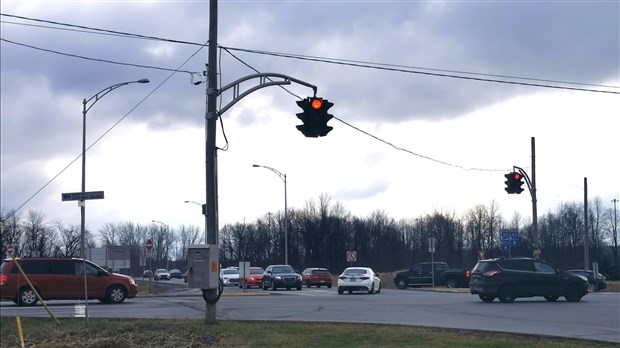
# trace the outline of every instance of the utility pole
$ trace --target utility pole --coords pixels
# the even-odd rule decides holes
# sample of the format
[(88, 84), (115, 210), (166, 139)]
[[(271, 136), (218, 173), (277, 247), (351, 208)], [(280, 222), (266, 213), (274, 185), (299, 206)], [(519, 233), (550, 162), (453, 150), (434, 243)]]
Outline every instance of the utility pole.
[[(207, 67), (207, 94), (206, 133), (206, 205), (205, 224), (206, 244), (219, 245), (218, 240), (218, 213), (217, 190), (217, 163), (216, 142), (217, 98), (218, 94), (217, 87), (217, 50), (218, 4), (217, 0), (210, 0), (209, 19), (208, 66)], [(216, 323), (216, 303), (208, 304), (217, 298), (217, 289), (203, 289), (205, 299), (211, 300), (206, 302), (205, 322), (212, 325)]]
[(614, 214), (613, 231), (614, 251), (616, 266), (618, 266), (618, 245), (617, 240), (618, 242), (617, 227), (617, 213), (616, 204), (619, 200), (614, 198), (612, 201), (614, 204)]
[(587, 179), (588, 178), (584, 177), (584, 269), (589, 271), (589, 248), (588, 227), (588, 206), (587, 183)]
[(532, 221), (532, 226), (534, 241), (534, 256), (537, 260), (539, 258), (541, 253), (540, 246), (539, 236), (538, 232), (537, 215), (537, 205), (536, 182), (535, 149), (535, 137), (531, 137), (531, 164), (532, 170), (531, 185), (530, 194), (531, 192), (533, 214)]

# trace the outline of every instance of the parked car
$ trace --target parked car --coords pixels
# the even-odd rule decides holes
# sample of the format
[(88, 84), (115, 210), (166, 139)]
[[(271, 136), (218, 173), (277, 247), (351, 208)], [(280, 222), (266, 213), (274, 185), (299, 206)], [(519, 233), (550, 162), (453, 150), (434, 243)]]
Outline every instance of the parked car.
[[(247, 285), (247, 288), (256, 287), (261, 287), (262, 283), (263, 276), (264, 270), (262, 267), (258, 267), (254, 266), (256, 267), (250, 267), (250, 276), (245, 280)], [(239, 286), (241, 289), (243, 285), (240, 281)]]
[(439, 286), (446, 286), (449, 288), (468, 287), (469, 283), (470, 271), (465, 269), (453, 269), (445, 262), (424, 262), (419, 263), (408, 269), (395, 272), (394, 281), (395, 285), (400, 289), (405, 289), (409, 287), (432, 286), (434, 277), (434, 285)]
[(589, 270), (570, 270), (566, 272), (568, 272), (586, 277), (588, 281), (589, 285), (589, 291), (599, 291), (604, 290), (607, 286), (606, 277), (599, 273), (595, 279), (594, 272)]
[[(110, 273), (88, 260), (73, 258), (16, 258), (17, 261), (28, 278), (43, 300), (70, 299), (85, 299), (84, 277), (86, 277), (87, 287), (87, 294), (89, 299), (96, 299), (104, 303), (122, 303), (127, 298), (134, 298), (137, 294), (138, 287), (133, 278), (125, 275)], [(11, 300), (20, 306), (34, 306), (38, 301), (36, 295), (12, 259), (5, 259), (0, 266), (0, 299)]]
[(483, 302), (491, 302), (496, 298), (505, 303), (514, 302), (516, 298), (542, 296), (548, 301), (556, 301), (561, 295), (569, 302), (577, 302), (588, 293), (588, 282), (586, 277), (571, 273), (561, 271), (554, 266), (544, 261), (530, 258), (499, 258), (478, 261), (471, 274), (470, 293), (477, 295)]
[(238, 268), (234, 268), (230, 267), (232, 268), (225, 268), (220, 270), (220, 278), (224, 286), (235, 286), (239, 284), (239, 272)]
[(144, 271), (143, 272), (142, 276), (143, 280), (145, 278), (151, 278), (153, 275), (151, 271), (150, 270), (146, 270)]
[(277, 290), (279, 288), (285, 288), (288, 290), (295, 287), (298, 291), (302, 289), (301, 275), (297, 274), (293, 268), (289, 265), (271, 265), (266, 268), (264, 272), (261, 286), (263, 290), (267, 290), (268, 288), (273, 291)]
[(332, 274), (325, 268), (307, 268), (301, 273), (302, 279), (302, 284), (308, 287), (315, 286), (319, 287), (324, 286), (331, 288), (332, 286)]
[(381, 281), (378, 274), (375, 273), (371, 268), (365, 267), (349, 267), (344, 270), (338, 278), (338, 294), (343, 294), (346, 290), (350, 295), (354, 291), (367, 291), (369, 294), (380, 293), (381, 289)]
[(170, 273), (165, 269), (157, 269), (154, 274), (154, 280), (170, 280), (171, 278)]
[(181, 279), (183, 278), (183, 274), (180, 270), (176, 269), (171, 269), (169, 273), (171, 278)]

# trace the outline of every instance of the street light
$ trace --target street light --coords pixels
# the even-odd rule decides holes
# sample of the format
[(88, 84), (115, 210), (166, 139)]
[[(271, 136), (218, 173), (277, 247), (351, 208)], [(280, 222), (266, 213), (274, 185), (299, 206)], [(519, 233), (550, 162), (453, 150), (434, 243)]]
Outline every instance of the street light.
[[(82, 196), (85, 196), (85, 181), (86, 173), (85, 175), (86, 163), (86, 116), (88, 111), (102, 98), (107, 94), (117, 88), (133, 83), (149, 83), (149, 79), (141, 79), (139, 80), (120, 83), (110, 86), (100, 91), (88, 99), (83, 99), (83, 124), (82, 147), (82, 179), (81, 188)], [(81, 256), (84, 260), (86, 256), (85, 249), (85, 200), (80, 201), (81, 219)], [(90, 106), (87, 104), (91, 102)]]
[(206, 204), (202, 204), (198, 202), (194, 201), (190, 201), (186, 200), (185, 203), (190, 203), (195, 204), (201, 207), (202, 214), (205, 215), (206, 215)]
[[(133, 83), (149, 83), (149, 79), (140, 79), (140, 80), (125, 82), (112, 85), (100, 91), (88, 99), (83, 99), (83, 123), (82, 146), (82, 175), (81, 190), (82, 198), (84, 198), (85, 192), (86, 144), (86, 117), (87, 113), (96, 103), (98, 101), (116, 88)], [(85, 306), (85, 319), (88, 324), (88, 293), (86, 271), (85, 235), (85, 200), (80, 200), (79, 203), (81, 214), (81, 222), (80, 235), (81, 239), (80, 244), (80, 253), (83, 260), (84, 280)]]
[[(162, 225), (165, 226), (166, 230), (166, 231), (170, 231), (170, 226), (160, 221), (156, 220), (152, 220), (153, 223), (157, 223)], [(167, 255), (166, 256), (166, 268), (169, 269), (169, 259)], [(160, 249), (158, 245), (158, 257), (159, 255), (159, 249)]]
[(261, 165), (253, 164), (253, 167), (261, 167), (269, 170), (276, 174), (284, 183), (284, 218), (285, 222), (284, 227), (285, 225), (284, 241), (285, 245), (284, 249), (285, 257), (285, 265), (288, 265), (288, 227), (289, 223), (288, 221), (287, 198), (287, 182), (286, 175), (271, 167)]

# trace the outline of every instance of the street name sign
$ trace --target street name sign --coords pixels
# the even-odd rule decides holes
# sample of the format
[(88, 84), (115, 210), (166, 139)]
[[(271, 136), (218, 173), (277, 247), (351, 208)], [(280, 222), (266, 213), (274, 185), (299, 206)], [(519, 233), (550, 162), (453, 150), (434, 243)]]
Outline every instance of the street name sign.
[(104, 199), (104, 191), (92, 191), (88, 192), (84, 192), (62, 193), (62, 201), (78, 201), (98, 199)]

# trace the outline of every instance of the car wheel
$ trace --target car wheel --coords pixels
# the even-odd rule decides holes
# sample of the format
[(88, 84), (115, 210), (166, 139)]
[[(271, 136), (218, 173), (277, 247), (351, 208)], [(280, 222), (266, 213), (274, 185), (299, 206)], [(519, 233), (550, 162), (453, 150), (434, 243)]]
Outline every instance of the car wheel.
[(578, 287), (574, 285), (571, 285), (566, 289), (564, 297), (569, 302), (578, 302), (581, 300), (582, 296), (580, 292)]
[(327, 288), (331, 288), (332, 286), (333, 285), (329, 284), (328, 283)]
[(560, 297), (558, 296), (552, 295), (554, 296), (549, 295), (548, 296), (544, 296), (545, 299), (550, 302), (554, 302)]
[(262, 290), (267, 290), (267, 287), (264, 281), (261, 283)]
[(28, 286), (20, 289), (18, 297), (18, 301), (20, 306), (34, 306), (37, 302), (38, 300), (36, 296), (34, 291)]
[(272, 281), (271, 284), (271, 288), (270, 288), (272, 291), (276, 291), (277, 289), (276, 284), (275, 286), (275, 282)]
[(479, 294), (479, 298), (484, 302), (486, 303), (490, 303), (494, 301), (495, 297), (491, 295), (481, 294)]
[(510, 285), (505, 285), (500, 288), (497, 298), (503, 303), (511, 303), (515, 301), (516, 297), (516, 289), (514, 286)]
[(368, 291), (369, 294), (374, 294), (375, 290), (374, 289), (374, 282), (373, 282), (370, 289)]
[(309, 288), (312, 286), (310, 284), (306, 284), (306, 287)]
[(380, 283), (379, 287), (376, 292), (377, 294), (381, 292), (381, 285)]
[(343, 289), (339, 288), (338, 287), (338, 291), (337, 289), (339, 295), (342, 295), (343, 293)]
[(408, 285), (406, 281), (404, 279), (400, 279), (396, 281), (396, 284), (399, 289), (406, 289)]
[(108, 289), (106, 298), (106, 302), (114, 304), (123, 303), (126, 298), (126, 290), (121, 286), (117, 285), (113, 285)]
[(449, 278), (447, 281), (447, 287), (450, 288), (457, 288), (458, 286), (458, 282), (453, 278)]
[(295, 288), (299, 291), (302, 290), (302, 285), (300, 284)]

